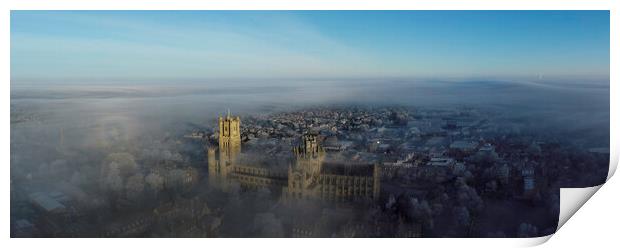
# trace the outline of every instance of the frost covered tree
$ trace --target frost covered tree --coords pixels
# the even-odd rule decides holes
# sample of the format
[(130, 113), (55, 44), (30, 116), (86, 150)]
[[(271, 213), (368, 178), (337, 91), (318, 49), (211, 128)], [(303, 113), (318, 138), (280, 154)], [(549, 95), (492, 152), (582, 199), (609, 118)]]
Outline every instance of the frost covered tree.
[(129, 177), (125, 185), (125, 190), (127, 198), (134, 200), (139, 200), (142, 195), (143, 195), (145, 181), (144, 183), (144, 178), (141, 173), (137, 173), (132, 176)]
[(518, 237), (522, 238), (529, 237), (536, 237), (538, 234), (538, 228), (535, 226), (531, 224), (527, 223), (521, 223), (518, 230)]
[(155, 192), (158, 192), (163, 189), (164, 183), (164, 179), (159, 175), (155, 173), (150, 173), (145, 177), (145, 181), (147, 188)]

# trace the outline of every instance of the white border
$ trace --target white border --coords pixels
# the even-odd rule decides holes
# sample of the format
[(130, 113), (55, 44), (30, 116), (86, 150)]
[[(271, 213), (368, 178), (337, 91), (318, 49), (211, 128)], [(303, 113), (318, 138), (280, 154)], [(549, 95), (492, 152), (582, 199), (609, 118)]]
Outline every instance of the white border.
[(477, 0), (436, 0), (432, 1), (416, 0), (393, 0), (387, 1), (365, 0), (357, 0), (353, 3), (349, 0), (299, 0), (295, 1), (283, 0), (271, 0), (251, 1), (243, 0), (209, 1), (179, 0), (171, 1), (135, 0), (130, 1), (112, 0), (91, 0), (87, 1), (79, 0), (62, 0), (48, 1), (26, 0), (10, 0), (10, 9), (114, 9), (142, 9), (146, 10), (167, 9), (197, 9), (220, 10), (236, 9), (257, 10), (311, 10), (334, 9), (369, 10), (410, 9), (433, 10), (460, 10), (495, 9), (541, 10), (546, 9), (572, 9), (585, 10), (597, 9), (602, 10), (609, 9), (612, 1), (564, 0), (548, 0), (526, 1), (505, 0), (499, 1)]
[[(293, 239), (161, 239), (54, 239), (9, 239), (9, 173), (10, 129), (9, 125), (10, 77), (10, 30), (10, 10), (42, 9), (69, 10), (103, 9), (108, 10), (133, 9), (143, 10), (194, 9), (222, 10), (227, 9), (287, 10), (291, 9), (306, 10), (339, 9), (368, 10), (407, 9), (434, 10), (484, 10), (505, 9), (530, 10), (611, 10), (611, 68), (619, 68), (617, 64), (618, 52), (612, 44), (618, 44), (617, 22), (618, 18), (618, 1), (609, 0), (605, 1), (543, 0), (534, 1), (522, 0), (500, 0), (496, 1), (480, 0), (473, 1), (465, 0), (392, 0), (388, 1), (368, 0), (252, 0), (205, 1), (193, 0), (170, 0), (166, 2), (159, 0), (51, 0), (47, 1), (35, 0), (10, 0), (1, 2), (4, 11), (0, 20), (2, 48), (5, 56), (0, 62), (0, 74), (3, 80), (2, 94), (5, 98), (2, 117), (2, 133), (3, 147), (0, 151), (3, 159), (4, 178), (0, 195), (2, 213), (0, 232), (6, 236), (2, 241), (10, 245), (23, 245), (43, 247), (68, 246), (82, 246), (107, 247), (120, 244), (131, 246), (155, 245), (159, 247), (183, 245), (216, 246), (238, 245), (255, 246), (257, 241), (265, 245), (307, 247), (314, 247), (321, 245), (370, 247), (401, 245), (466, 246), (486, 247), (535, 245), (546, 241), (548, 237), (532, 239), (329, 239), (311, 239), (307, 240)], [(588, 206), (591, 215), (587, 220), (598, 219), (600, 226), (610, 228), (615, 226), (604, 221), (612, 213), (595, 211), (599, 207), (618, 206), (617, 201), (608, 194), (608, 199), (598, 199), (599, 206)], [(619, 102), (612, 96), (618, 96), (617, 77), (613, 72), (611, 78), (611, 127), (618, 126), (617, 108)], [(609, 177), (613, 174), (618, 163), (618, 132), (611, 128), (611, 161)], [(599, 237), (596, 232), (591, 232), (589, 237), (565, 236), (554, 245), (566, 245), (575, 240), (604, 240), (613, 241), (614, 237)], [(571, 225), (582, 233), (592, 230), (591, 226), (580, 226), (576, 220)], [(616, 192), (618, 185), (605, 185), (602, 191)], [(616, 208), (607, 208), (609, 212)]]

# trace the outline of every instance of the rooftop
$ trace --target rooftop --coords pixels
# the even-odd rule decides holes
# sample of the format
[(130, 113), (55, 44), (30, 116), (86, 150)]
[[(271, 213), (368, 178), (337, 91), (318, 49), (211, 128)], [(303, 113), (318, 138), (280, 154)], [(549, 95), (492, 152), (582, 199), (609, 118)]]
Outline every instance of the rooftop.
[(450, 148), (454, 149), (467, 150), (471, 150), (475, 149), (478, 145), (478, 143), (474, 141), (466, 141), (460, 140), (462, 141), (454, 141), (450, 146)]
[(34, 193), (30, 195), (30, 198), (33, 203), (44, 210), (48, 212), (61, 211), (65, 210), (65, 206), (61, 203), (44, 193), (38, 192), (39, 193)]

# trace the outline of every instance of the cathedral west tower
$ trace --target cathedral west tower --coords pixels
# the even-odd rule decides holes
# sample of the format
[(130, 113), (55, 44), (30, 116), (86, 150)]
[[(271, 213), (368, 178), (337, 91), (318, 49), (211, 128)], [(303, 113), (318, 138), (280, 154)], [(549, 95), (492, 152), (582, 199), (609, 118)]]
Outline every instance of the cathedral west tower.
[(218, 121), (219, 123), (219, 160), (221, 164), (225, 167), (232, 165), (234, 163), (241, 151), (241, 144), (240, 117), (231, 117), (229, 112), (226, 117), (219, 117)]

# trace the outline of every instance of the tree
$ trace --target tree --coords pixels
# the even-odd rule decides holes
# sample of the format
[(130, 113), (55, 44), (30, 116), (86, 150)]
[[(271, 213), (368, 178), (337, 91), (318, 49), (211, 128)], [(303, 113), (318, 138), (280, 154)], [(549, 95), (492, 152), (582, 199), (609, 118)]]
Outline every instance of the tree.
[(107, 156), (104, 160), (101, 171), (102, 176), (105, 177), (109, 174), (111, 170), (117, 170), (119, 175), (124, 179), (134, 174), (138, 171), (139, 167), (135, 161), (134, 156), (130, 154), (125, 152), (119, 153), (112, 153)]
[(155, 192), (157, 192), (163, 189), (164, 181), (164, 180), (162, 177), (155, 173), (151, 173), (145, 177), (145, 182), (147, 187)]
[(108, 172), (108, 174), (104, 177), (103, 184), (104, 188), (114, 193), (119, 194), (123, 189), (123, 180), (120, 175), (119, 169), (116, 167), (112, 167)]
[(531, 224), (527, 223), (521, 223), (518, 230), (518, 237), (522, 238), (529, 237), (536, 237), (538, 234), (538, 228), (535, 226)]
[(141, 173), (138, 173), (128, 178), (125, 186), (126, 194), (129, 199), (136, 200), (140, 198), (143, 194), (144, 190), (144, 178)]

